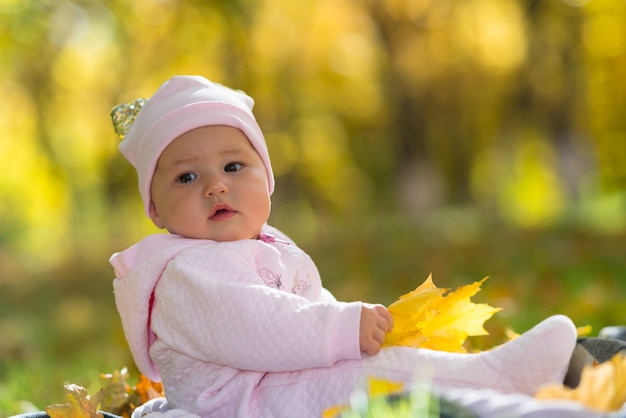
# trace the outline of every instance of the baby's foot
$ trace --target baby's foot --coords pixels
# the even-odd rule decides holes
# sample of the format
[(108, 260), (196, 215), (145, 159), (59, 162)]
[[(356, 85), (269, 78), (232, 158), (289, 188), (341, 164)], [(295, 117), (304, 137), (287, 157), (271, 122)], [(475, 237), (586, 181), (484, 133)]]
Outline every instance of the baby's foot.
[(478, 355), (482, 362), (490, 367), (499, 376), (488, 386), (501, 392), (515, 392), (533, 395), (539, 386), (549, 383), (562, 382), (568, 367), (572, 353), (576, 344), (576, 329), (570, 318), (560, 315), (548, 318), (517, 338), (490, 351), (483, 352)]

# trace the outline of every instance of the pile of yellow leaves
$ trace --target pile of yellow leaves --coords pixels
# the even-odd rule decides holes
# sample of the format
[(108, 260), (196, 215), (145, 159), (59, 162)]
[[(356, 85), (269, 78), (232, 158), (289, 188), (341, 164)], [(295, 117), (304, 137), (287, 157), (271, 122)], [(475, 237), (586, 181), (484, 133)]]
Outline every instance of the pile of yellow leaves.
[(468, 336), (489, 335), (484, 328), (484, 322), (501, 309), (485, 304), (475, 304), (469, 300), (479, 291), (482, 284), (487, 278), (459, 288), (455, 291), (446, 294), (449, 289), (437, 288), (432, 281), (432, 274), (415, 290), (402, 296), (388, 308), (394, 319), (393, 329), (387, 335), (383, 346), (403, 346), (418, 347), (451, 352), (467, 352), (463, 345)]
[(44, 410), (52, 418), (103, 418), (103, 414), (98, 411), (98, 405), (102, 411), (129, 418), (136, 407), (141, 405), (151, 399), (164, 396), (162, 384), (150, 380), (143, 375), (140, 375), (139, 381), (135, 387), (131, 387), (127, 382), (129, 375), (126, 368), (109, 374), (102, 374), (103, 388), (91, 397), (85, 388), (74, 384), (66, 385), (66, 395), (68, 400), (67, 404), (58, 404), (49, 406)]
[(541, 388), (535, 395), (536, 399), (549, 400), (568, 400), (580, 402), (587, 407), (602, 412), (607, 412), (620, 410), (626, 402), (626, 356), (617, 355), (609, 361), (594, 365), (588, 365), (583, 369), (579, 386), (574, 390), (561, 385), (552, 385)]

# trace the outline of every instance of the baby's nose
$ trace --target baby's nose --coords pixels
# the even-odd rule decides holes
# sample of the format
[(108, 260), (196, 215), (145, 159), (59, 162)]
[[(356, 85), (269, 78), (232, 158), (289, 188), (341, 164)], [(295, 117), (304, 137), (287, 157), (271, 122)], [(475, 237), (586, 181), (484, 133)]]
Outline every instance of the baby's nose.
[(228, 188), (224, 182), (220, 180), (217, 180), (212, 182), (208, 183), (205, 189), (205, 195), (208, 197), (221, 194), (225, 194), (228, 193)]

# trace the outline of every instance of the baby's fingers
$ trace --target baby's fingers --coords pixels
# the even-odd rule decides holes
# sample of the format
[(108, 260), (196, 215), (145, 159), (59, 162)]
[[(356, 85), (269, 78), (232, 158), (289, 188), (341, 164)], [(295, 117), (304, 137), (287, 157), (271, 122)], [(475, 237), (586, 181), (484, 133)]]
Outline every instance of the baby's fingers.
[(375, 308), (377, 312), (384, 321), (384, 328), (385, 332), (390, 332), (393, 327), (393, 317), (386, 307), (385, 307), (381, 305), (375, 305)]

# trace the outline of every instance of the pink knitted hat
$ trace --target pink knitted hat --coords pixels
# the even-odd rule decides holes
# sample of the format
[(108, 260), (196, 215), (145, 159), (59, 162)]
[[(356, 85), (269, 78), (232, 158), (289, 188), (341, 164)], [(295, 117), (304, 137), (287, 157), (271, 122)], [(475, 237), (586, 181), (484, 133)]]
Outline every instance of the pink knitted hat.
[(117, 130), (120, 120), (116, 121), (116, 110), (121, 106), (135, 111), (122, 117), (128, 132), (118, 132), (124, 138), (119, 147), (121, 152), (137, 171), (139, 187), (145, 210), (148, 217), (151, 198), (150, 189), (153, 175), (160, 155), (169, 144), (179, 136), (189, 131), (203, 126), (224, 125), (238, 128), (245, 134), (265, 165), (268, 181), (268, 188), (270, 195), (274, 188), (274, 179), (267, 147), (263, 134), (252, 112), (254, 102), (252, 98), (243, 93), (210, 81), (200, 76), (176, 76), (165, 82), (151, 98), (144, 102), (137, 101), (116, 107), (111, 113)]

